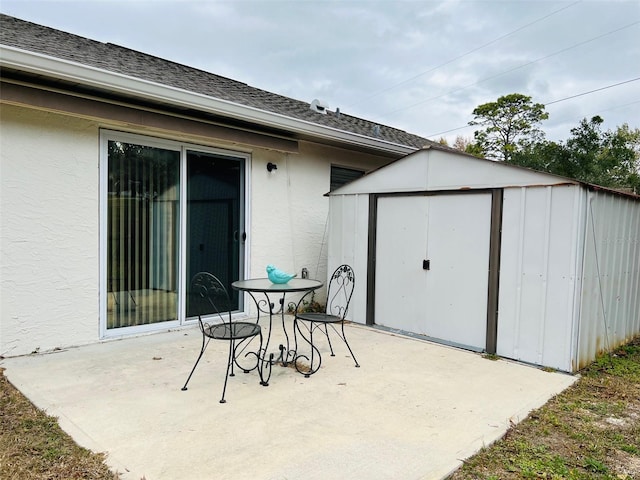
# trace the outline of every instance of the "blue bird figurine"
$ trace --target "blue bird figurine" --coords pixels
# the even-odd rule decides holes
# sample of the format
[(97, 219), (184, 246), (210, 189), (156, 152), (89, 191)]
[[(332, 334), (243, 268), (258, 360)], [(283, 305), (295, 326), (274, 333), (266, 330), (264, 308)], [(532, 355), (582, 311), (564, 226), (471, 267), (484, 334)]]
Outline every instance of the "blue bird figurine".
[(275, 284), (283, 284), (287, 283), (290, 279), (294, 278), (297, 274), (289, 274), (282, 271), (278, 269), (273, 265), (269, 264), (266, 268), (267, 273), (270, 281)]

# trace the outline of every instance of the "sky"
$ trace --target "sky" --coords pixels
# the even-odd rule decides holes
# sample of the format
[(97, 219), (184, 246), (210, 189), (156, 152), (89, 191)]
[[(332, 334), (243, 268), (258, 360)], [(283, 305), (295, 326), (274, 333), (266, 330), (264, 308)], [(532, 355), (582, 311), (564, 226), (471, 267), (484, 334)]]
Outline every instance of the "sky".
[(625, 124), (640, 129), (640, 0), (224, 0), (0, 0), (2, 13), (100, 41), (112, 43), (228, 77), (271, 92), (308, 102), (317, 99), (342, 112), (394, 127), (434, 140), (444, 137), (451, 145), (457, 136), (471, 139), (476, 128), (468, 125), (475, 107), (515, 92), (532, 97), (533, 102), (545, 104), (549, 119), (540, 124), (549, 140), (564, 141), (581, 120), (601, 115), (605, 131)]

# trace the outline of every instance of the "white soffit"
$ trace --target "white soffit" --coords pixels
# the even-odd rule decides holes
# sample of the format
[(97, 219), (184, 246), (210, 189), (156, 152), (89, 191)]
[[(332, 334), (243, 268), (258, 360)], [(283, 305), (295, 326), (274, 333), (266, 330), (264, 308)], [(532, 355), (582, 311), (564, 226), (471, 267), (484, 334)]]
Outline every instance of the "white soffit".
[(88, 66), (78, 63), (3, 45), (0, 48), (0, 66), (103, 89), (144, 99), (202, 111), (214, 114), (267, 126), (275, 127), (300, 134), (308, 135), (317, 138), (342, 142), (346, 144), (374, 149), (383, 152), (405, 155), (416, 150), (415, 148), (313, 123), (196, 93)]

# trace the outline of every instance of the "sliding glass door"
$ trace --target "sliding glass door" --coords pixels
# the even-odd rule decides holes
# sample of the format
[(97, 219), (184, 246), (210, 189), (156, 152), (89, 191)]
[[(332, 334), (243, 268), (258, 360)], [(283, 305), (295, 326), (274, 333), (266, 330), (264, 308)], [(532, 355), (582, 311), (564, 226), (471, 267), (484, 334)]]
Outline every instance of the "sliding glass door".
[[(237, 310), (239, 296), (232, 291), (230, 286), (233, 281), (240, 279), (241, 247), (244, 243), (244, 233), (241, 227), (243, 198), (244, 174), (243, 161), (237, 158), (216, 154), (188, 150), (187, 155), (187, 217), (186, 278), (191, 279), (197, 272), (204, 271), (215, 274), (227, 288), (231, 297), (232, 310)], [(195, 315), (191, 310), (189, 288), (187, 283), (186, 317)]]
[[(243, 266), (245, 156), (204, 149), (196, 149), (174, 142), (164, 142), (144, 137), (103, 131), (102, 152), (103, 189), (102, 226), (102, 334), (121, 333), (128, 329), (141, 330), (169, 322), (182, 323), (191, 316), (188, 291), (190, 278), (197, 272), (207, 271), (216, 275), (230, 288), (231, 281), (239, 279)], [(236, 300), (233, 309), (240, 307), (236, 296)]]

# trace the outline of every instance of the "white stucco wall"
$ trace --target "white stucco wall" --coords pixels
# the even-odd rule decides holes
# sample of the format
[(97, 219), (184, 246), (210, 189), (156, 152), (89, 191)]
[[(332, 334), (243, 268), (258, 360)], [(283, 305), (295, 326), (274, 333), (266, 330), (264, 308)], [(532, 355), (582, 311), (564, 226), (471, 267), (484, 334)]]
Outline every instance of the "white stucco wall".
[(98, 128), (93, 122), (3, 105), (1, 110), (0, 155), (0, 356), (16, 355), (86, 343), (98, 340)]
[[(0, 355), (10, 356), (50, 350), (100, 341), (99, 271), (100, 267), (99, 236), (99, 193), (100, 128), (123, 130), (144, 135), (144, 128), (95, 121), (4, 104), (1, 111), (0, 156)], [(248, 168), (247, 277), (263, 277), (268, 263), (299, 274), (305, 266), (312, 278), (327, 280), (327, 244), (326, 231), (329, 199), (324, 195), (329, 189), (331, 164), (368, 170), (389, 162), (386, 158), (352, 152), (307, 142), (300, 142), (298, 155), (244, 145), (236, 145), (170, 131), (145, 132), (174, 140), (241, 151), (252, 155)], [(278, 169), (270, 173), (265, 169), (268, 162), (277, 163)], [(317, 300), (323, 300), (325, 291), (320, 291)]]
[[(286, 271), (301, 274), (302, 268), (308, 268), (310, 278), (326, 281), (329, 274), (339, 265), (328, 262), (331, 272), (327, 272), (329, 198), (325, 196), (330, 187), (330, 169), (332, 164), (348, 167), (370, 170), (382, 165), (386, 160), (367, 155), (348, 152), (339, 149), (301, 142), (299, 148), (299, 154), (283, 154), (258, 150), (254, 151), (252, 161), (251, 238), (251, 258), (248, 277), (266, 276), (265, 267), (271, 263)], [(278, 169), (269, 173), (265, 168), (268, 162), (277, 163)], [(323, 301), (325, 296), (325, 288), (317, 292), (316, 300)], [(357, 248), (366, 255), (366, 236), (363, 244)], [(365, 286), (366, 275), (361, 278), (360, 285)]]

